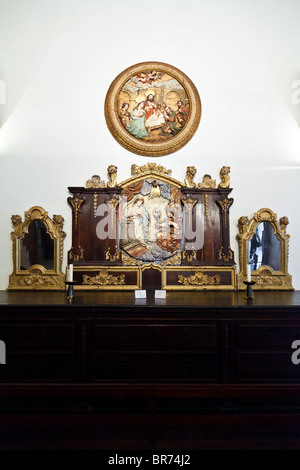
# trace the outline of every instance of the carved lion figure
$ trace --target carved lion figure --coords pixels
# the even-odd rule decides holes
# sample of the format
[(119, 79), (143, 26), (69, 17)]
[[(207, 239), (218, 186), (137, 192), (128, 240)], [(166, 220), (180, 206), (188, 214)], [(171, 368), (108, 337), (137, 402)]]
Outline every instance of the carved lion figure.
[(114, 165), (110, 165), (107, 170), (110, 180), (107, 184), (107, 188), (108, 187), (112, 188), (117, 186), (117, 167)]
[(196, 186), (196, 184), (193, 180), (197, 172), (196, 168), (193, 166), (188, 166), (186, 172), (185, 181), (185, 185), (189, 188), (195, 188)]
[(230, 177), (229, 175), (230, 171), (230, 167), (228, 166), (223, 166), (220, 171), (220, 173), (221, 183), (219, 183), (218, 188), (226, 188), (230, 186)]

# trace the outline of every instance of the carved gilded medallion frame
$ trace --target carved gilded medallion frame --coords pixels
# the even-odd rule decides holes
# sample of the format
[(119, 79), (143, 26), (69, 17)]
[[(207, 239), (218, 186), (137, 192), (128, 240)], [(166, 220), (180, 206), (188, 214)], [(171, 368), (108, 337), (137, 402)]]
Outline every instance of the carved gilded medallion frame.
[[(64, 218), (60, 215), (53, 215), (52, 219), (48, 216), (48, 212), (39, 206), (34, 206), (24, 213), (24, 222), (20, 215), (13, 215), (11, 218), (15, 231), (11, 232), (13, 261), (13, 271), (9, 278), (9, 284), (8, 289), (13, 290), (61, 290), (65, 289), (65, 275), (62, 271), (63, 249), (63, 241), (66, 235), (63, 230)], [(21, 247), (22, 241), (28, 233), (30, 224), (34, 221), (41, 221), (45, 227), (45, 233), (48, 234), (53, 241), (53, 269), (48, 269), (41, 264), (36, 263), (23, 270), (21, 266)]]
[[(180, 70), (168, 64), (159, 62), (142, 62), (129, 67), (118, 75), (111, 84), (108, 90), (105, 101), (105, 117), (108, 128), (115, 139), (126, 149), (136, 154), (145, 156), (158, 157), (170, 154), (180, 149), (189, 142), (197, 130), (201, 116), (201, 102), (200, 97), (196, 88), (192, 81)], [(178, 93), (178, 100), (188, 103), (189, 111), (183, 114), (185, 120), (188, 114), (186, 122), (182, 124), (180, 131), (177, 133), (176, 129), (173, 129), (169, 136), (165, 135), (158, 137), (154, 143), (151, 139), (151, 135), (147, 138), (136, 137), (126, 130), (120, 119), (120, 96), (124, 93), (124, 101), (128, 101), (130, 111), (143, 100), (141, 96), (145, 99), (147, 94), (155, 94), (159, 88), (151, 86), (151, 80), (147, 90), (143, 90), (141, 95), (135, 96), (137, 92), (128, 92), (128, 96), (123, 92), (123, 88), (132, 77), (145, 76), (150, 75), (154, 70), (156, 74), (164, 74), (172, 79), (182, 87)], [(180, 92), (185, 98), (180, 97)], [(172, 93), (176, 94), (176, 90)], [(176, 111), (173, 106), (173, 111)]]
[(247, 266), (249, 262), (249, 245), (254, 235), (256, 234), (257, 228), (262, 222), (270, 223), (274, 234), (280, 243), (280, 265), (279, 269), (274, 269), (268, 265), (261, 265), (256, 269), (251, 271), (251, 280), (255, 282), (252, 289), (259, 290), (293, 290), (292, 282), (292, 278), (288, 271), (289, 240), (290, 235), (286, 233), (286, 228), (289, 222), (288, 217), (282, 217), (277, 221), (277, 214), (270, 209), (266, 208), (262, 208), (256, 212), (250, 220), (247, 216), (240, 217), (238, 221), (239, 232), (237, 236), (239, 247), (239, 252), (240, 272), (237, 276), (237, 286), (239, 290), (245, 290), (246, 286), (243, 282), (247, 280)]

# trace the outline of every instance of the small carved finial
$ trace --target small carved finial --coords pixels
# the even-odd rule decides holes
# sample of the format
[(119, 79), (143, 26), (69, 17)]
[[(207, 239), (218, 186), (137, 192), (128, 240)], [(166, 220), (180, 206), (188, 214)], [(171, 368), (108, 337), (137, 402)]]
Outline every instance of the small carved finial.
[(117, 167), (114, 165), (110, 165), (107, 170), (110, 181), (107, 183), (107, 187), (112, 188), (116, 187), (117, 185)]
[(196, 187), (196, 183), (193, 180), (197, 172), (196, 168), (193, 166), (188, 166), (186, 171), (185, 182), (186, 187), (190, 188), (194, 188)]
[(211, 177), (211, 175), (206, 174), (203, 176), (202, 183), (198, 183), (198, 187), (199, 189), (204, 188), (216, 188), (216, 180), (213, 180)]
[(105, 186), (105, 181), (101, 179), (99, 175), (93, 175), (86, 183), (86, 188), (104, 188)]
[(221, 183), (219, 183), (218, 188), (226, 188), (230, 186), (230, 177), (229, 175), (230, 171), (230, 167), (228, 166), (223, 166), (220, 171), (220, 173)]
[(246, 232), (247, 230), (248, 218), (247, 216), (241, 216), (238, 220), (238, 225), (240, 233)]
[(288, 224), (289, 224), (289, 220), (288, 217), (284, 216), (279, 219), (280, 230), (281, 229), (283, 233), (286, 233), (286, 229)]

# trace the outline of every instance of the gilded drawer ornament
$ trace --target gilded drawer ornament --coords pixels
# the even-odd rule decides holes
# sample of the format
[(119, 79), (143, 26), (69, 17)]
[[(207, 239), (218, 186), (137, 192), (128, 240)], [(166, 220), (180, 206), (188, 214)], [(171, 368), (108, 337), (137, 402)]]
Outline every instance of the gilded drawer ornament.
[(182, 275), (178, 275), (178, 282), (184, 285), (196, 285), (194, 286), (203, 285), (219, 285), (220, 283), (220, 276), (218, 275), (209, 276), (205, 274), (202, 272), (195, 272), (195, 274), (190, 276), (186, 277)]
[(83, 283), (81, 284), (88, 285), (99, 285), (103, 286), (108, 285), (121, 285), (125, 284), (125, 275), (114, 276), (103, 270), (101, 271), (100, 271), (98, 275), (94, 276), (94, 277), (86, 275), (83, 275)]

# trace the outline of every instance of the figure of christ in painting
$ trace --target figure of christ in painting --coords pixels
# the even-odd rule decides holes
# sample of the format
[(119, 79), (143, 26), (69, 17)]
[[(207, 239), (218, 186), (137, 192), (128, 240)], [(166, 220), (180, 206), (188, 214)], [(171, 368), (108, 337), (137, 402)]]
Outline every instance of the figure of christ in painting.
[(156, 128), (162, 127), (162, 126), (165, 122), (164, 116), (163, 114), (154, 100), (154, 96), (153, 94), (149, 94), (145, 103), (145, 125), (149, 133), (151, 129)]
[(130, 120), (129, 124), (126, 126), (126, 130), (132, 135), (137, 138), (140, 138), (149, 137), (149, 135), (145, 127), (145, 112), (144, 108), (145, 104), (145, 101), (141, 101), (132, 111), (131, 113)]
[(129, 111), (129, 103), (125, 102), (124, 102), (121, 107), (119, 114), (119, 117), (122, 125), (126, 128), (130, 121), (130, 115), (131, 115)]

